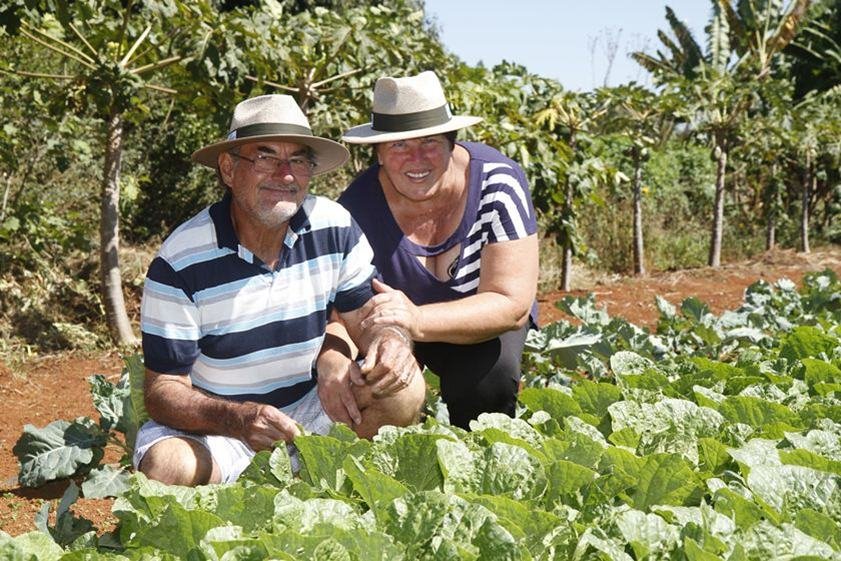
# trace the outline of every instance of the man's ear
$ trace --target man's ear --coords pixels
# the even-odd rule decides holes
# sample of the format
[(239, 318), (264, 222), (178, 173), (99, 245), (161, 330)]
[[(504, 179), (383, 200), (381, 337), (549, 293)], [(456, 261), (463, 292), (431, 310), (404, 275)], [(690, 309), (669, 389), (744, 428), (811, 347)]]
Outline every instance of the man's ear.
[(230, 186), (233, 181), (233, 175), (234, 159), (228, 152), (224, 152), (218, 156), (217, 162), (220, 178), (225, 185)]

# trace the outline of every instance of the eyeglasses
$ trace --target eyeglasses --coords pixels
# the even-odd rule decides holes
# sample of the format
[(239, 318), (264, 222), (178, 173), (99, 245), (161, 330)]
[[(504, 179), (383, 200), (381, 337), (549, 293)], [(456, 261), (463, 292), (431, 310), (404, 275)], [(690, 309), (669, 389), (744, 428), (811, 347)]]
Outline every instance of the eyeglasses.
[(284, 166), (288, 166), (291, 174), (300, 177), (307, 177), (311, 175), (316, 164), (304, 156), (293, 156), (288, 159), (283, 159), (262, 153), (257, 153), (254, 158), (250, 158), (231, 152), (230, 154), (237, 158), (245, 160), (251, 163), (255, 171), (263, 173), (273, 174)]

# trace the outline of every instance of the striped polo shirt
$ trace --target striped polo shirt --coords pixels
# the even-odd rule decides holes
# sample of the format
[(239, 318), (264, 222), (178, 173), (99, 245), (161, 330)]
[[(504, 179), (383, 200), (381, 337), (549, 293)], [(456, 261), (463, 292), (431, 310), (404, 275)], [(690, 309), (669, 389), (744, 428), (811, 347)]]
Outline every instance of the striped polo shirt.
[[(467, 203), (461, 222), (453, 234), (442, 243), (434, 246), (417, 245), (405, 236), (390, 211), (378, 177), (380, 166), (375, 164), (357, 177), (339, 199), (339, 203), (347, 208), (365, 233), (374, 250), (374, 264), (386, 283), (405, 292), (414, 303), (419, 305), (459, 299), (477, 292), (482, 262), (482, 249), (489, 244), (524, 238), (537, 232), (536, 217), (524, 172), (518, 164), (491, 147), (479, 143), (459, 142), (470, 154)], [(435, 256), (457, 245), (462, 248), (453, 270), (453, 277), (441, 282), (421, 264), (417, 256)], [(536, 324), (536, 305), (532, 311), (532, 319)]]
[(314, 363), (323, 341), (327, 321), (332, 308), (344, 313), (358, 308), (372, 297), (371, 279), (374, 275), (372, 251), (361, 230), (342, 206), (323, 197), (308, 196), (296, 214), (290, 219), (279, 266), (272, 271), (237, 240), (230, 217), (230, 193), (221, 201), (208, 207), (176, 229), (163, 244), (149, 269), (143, 291), (141, 322), (145, 367), (160, 373), (189, 375), (194, 387), (238, 401), (256, 401), (282, 407), (295, 402), (315, 385)]

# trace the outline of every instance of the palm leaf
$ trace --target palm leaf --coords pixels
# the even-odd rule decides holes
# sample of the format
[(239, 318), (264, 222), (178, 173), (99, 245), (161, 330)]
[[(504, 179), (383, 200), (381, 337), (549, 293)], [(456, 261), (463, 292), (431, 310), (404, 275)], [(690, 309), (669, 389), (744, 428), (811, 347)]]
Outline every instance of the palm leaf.
[(677, 18), (674, 11), (668, 6), (666, 6), (666, 18), (670, 25), (674, 34), (686, 55), (689, 62), (694, 61), (693, 67), (703, 59), (703, 53), (701, 48), (684, 22)]

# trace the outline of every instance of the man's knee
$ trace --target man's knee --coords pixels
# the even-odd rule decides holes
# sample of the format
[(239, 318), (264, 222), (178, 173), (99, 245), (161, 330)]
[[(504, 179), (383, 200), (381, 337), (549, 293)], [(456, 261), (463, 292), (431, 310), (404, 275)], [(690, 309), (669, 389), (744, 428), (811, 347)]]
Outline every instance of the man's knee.
[(143, 457), (138, 469), (149, 478), (171, 485), (193, 486), (221, 482), (219, 469), (214, 462), (208, 449), (197, 441), (189, 438), (172, 437), (159, 441), (150, 448)]
[(355, 431), (360, 438), (371, 438), (376, 435), (380, 427), (387, 425), (406, 426), (419, 422), (420, 414), (426, 397), (426, 386), (422, 375), (416, 375), (405, 389), (386, 397), (376, 397), (371, 394), (369, 389), (365, 387), (355, 389), (357, 402), (365, 404), (361, 411), (363, 420), (361, 424), (354, 427)]

